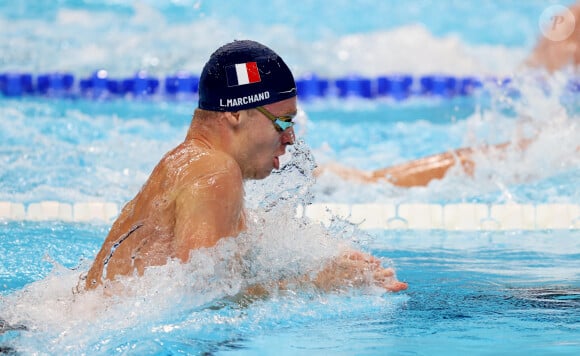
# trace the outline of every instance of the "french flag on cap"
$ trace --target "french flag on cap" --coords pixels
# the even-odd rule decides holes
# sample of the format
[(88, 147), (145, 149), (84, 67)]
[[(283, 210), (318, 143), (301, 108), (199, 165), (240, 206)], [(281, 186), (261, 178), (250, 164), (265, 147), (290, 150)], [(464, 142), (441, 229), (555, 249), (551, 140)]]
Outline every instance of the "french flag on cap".
[(246, 63), (242, 63), (229, 66), (226, 67), (226, 75), (227, 79), (228, 87), (238, 86), (248, 84), (259, 82), (261, 81), (261, 79), (256, 62), (248, 62)]

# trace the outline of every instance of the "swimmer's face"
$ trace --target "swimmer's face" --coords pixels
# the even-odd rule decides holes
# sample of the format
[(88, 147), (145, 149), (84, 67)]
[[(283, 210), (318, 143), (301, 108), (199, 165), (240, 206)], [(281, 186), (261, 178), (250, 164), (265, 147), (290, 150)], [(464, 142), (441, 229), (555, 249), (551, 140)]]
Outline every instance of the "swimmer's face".
[[(280, 122), (276, 123), (276, 118), (286, 122), (297, 113), (297, 102), (295, 97), (263, 106), (264, 110), (252, 109), (244, 111), (248, 120), (246, 140), (246, 151), (244, 157), (243, 174), (244, 178), (251, 179), (262, 179), (270, 175), (273, 169), (280, 169), (280, 161), (279, 157), (285, 154), (286, 146), (294, 144), (294, 131), (292, 127)], [(285, 128), (279, 126), (289, 126)]]

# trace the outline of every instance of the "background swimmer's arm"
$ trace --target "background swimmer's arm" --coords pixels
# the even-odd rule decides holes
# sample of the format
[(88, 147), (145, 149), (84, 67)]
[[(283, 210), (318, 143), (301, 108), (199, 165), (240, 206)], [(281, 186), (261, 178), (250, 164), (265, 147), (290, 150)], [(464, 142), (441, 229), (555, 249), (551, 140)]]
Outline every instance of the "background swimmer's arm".
[[(505, 143), (488, 146), (483, 146), (475, 148), (461, 148), (450, 152), (446, 152), (414, 160), (394, 166), (379, 169), (369, 172), (341, 166), (335, 163), (327, 165), (321, 166), (313, 173), (318, 176), (325, 171), (331, 172), (346, 180), (357, 181), (363, 183), (374, 183), (387, 182), (396, 186), (404, 187), (423, 186), (428, 185), (431, 180), (443, 178), (450, 168), (460, 163), (465, 173), (469, 175), (473, 174), (475, 164), (473, 160), (473, 154), (478, 153), (485, 154), (490, 152), (499, 153), (513, 146), (515, 149), (524, 150), (534, 139), (523, 139), (516, 143)], [(496, 158), (502, 157), (499, 154)]]
[(510, 149), (524, 151), (533, 142), (535, 138), (523, 139), (516, 142), (507, 142), (499, 144), (462, 148), (411, 161), (407, 163), (374, 171), (371, 175), (374, 182), (382, 180), (386, 180), (394, 185), (403, 187), (422, 186), (426, 186), (432, 179), (442, 179), (451, 167), (459, 163), (466, 174), (472, 176), (474, 172), (475, 164), (473, 159), (475, 154), (487, 155), (491, 159), (504, 159), (504, 153)]
[(241, 174), (237, 167), (223, 167), (218, 171), (193, 180), (181, 189), (176, 199), (174, 242), (175, 256), (187, 262), (191, 250), (206, 247), (213, 247), (221, 238), (237, 236), (243, 228), (243, 188)]
[(470, 148), (463, 148), (451, 152), (447, 152), (434, 155), (415, 160), (402, 164), (373, 171), (371, 174), (372, 181), (376, 182), (384, 180), (394, 185), (402, 187), (425, 186), (433, 179), (442, 179), (451, 167), (455, 166), (459, 162), (467, 174), (471, 175), (473, 172), (474, 163), (471, 157), (473, 150)]
[(348, 180), (357, 181), (363, 183), (371, 183), (388, 182), (396, 186), (404, 187), (421, 186), (427, 185), (432, 179), (442, 179), (449, 169), (454, 165), (459, 157), (466, 171), (471, 172), (473, 163), (467, 154), (467, 149), (463, 149), (452, 153), (448, 152), (435, 155), (411, 161), (394, 166), (383, 168), (370, 172), (342, 166), (334, 163), (327, 165), (320, 166), (315, 172), (316, 177), (326, 171), (331, 172), (343, 179)]

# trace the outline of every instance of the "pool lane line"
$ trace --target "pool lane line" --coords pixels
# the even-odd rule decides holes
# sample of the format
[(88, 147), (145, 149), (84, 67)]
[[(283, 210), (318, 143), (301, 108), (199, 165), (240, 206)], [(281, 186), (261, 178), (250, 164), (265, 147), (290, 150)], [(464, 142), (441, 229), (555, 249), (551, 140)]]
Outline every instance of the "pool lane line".
[[(307, 217), (312, 220), (328, 226), (334, 217), (340, 218), (357, 225), (364, 230), (443, 230), (456, 231), (537, 230), (575, 230), (580, 229), (580, 205), (560, 203), (522, 204), (451, 203), (447, 204), (408, 203), (400, 204), (382, 204), (378, 203), (358, 204), (316, 203), (305, 206), (297, 206), (296, 217)], [(119, 213), (119, 206), (112, 202), (79, 202), (71, 204), (54, 201), (42, 201), (25, 204), (17, 202), (0, 201), (0, 221), (50, 221), (111, 223)]]

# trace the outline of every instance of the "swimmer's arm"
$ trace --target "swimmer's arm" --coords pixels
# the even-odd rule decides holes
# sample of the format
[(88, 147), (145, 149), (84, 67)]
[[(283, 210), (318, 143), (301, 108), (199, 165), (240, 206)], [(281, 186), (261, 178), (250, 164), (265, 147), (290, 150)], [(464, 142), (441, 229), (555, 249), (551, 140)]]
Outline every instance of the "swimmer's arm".
[(443, 178), (450, 168), (454, 166), (459, 162), (466, 173), (471, 175), (473, 172), (474, 163), (472, 159), (472, 149), (468, 148), (463, 148), (451, 152), (447, 152), (426, 157), (398, 165), (377, 170), (372, 172), (370, 176), (372, 181), (377, 182), (386, 180), (392, 184), (401, 187), (426, 186), (431, 180)]
[(329, 171), (343, 179), (365, 183), (371, 183), (388, 182), (396, 186), (404, 187), (421, 186), (427, 185), (431, 180), (443, 178), (447, 171), (457, 163), (458, 152), (462, 153), (461, 161), (467, 171), (472, 170), (473, 162), (466, 153), (466, 149), (452, 153), (447, 152), (407, 162), (397, 165), (379, 169), (370, 172), (342, 166), (335, 163), (319, 167), (315, 173), (317, 176), (321, 174), (325, 171)]
[(357, 287), (372, 284), (382, 288), (388, 291), (396, 292), (408, 289), (407, 283), (398, 281), (392, 268), (385, 268), (381, 266), (381, 261), (377, 258), (369, 254), (355, 250), (346, 250), (339, 256), (332, 260), (318, 273), (313, 281), (316, 286), (323, 290), (330, 290), (339, 289), (345, 287)]
[(182, 188), (176, 198), (175, 227), (174, 232), (175, 236), (174, 245), (175, 256), (183, 261), (187, 261), (191, 250), (206, 247), (213, 247), (221, 238), (237, 236), (243, 228), (243, 187), (240, 173), (234, 169), (226, 169), (198, 179)]
[[(525, 150), (534, 139), (523, 139), (515, 143), (508, 142), (500, 144), (470, 148), (471, 147), (457, 149), (450, 152), (446, 152), (414, 160), (397, 165), (379, 169), (369, 172), (341, 166), (337, 164), (332, 164), (319, 167), (315, 173), (317, 176), (321, 174), (325, 171), (329, 171), (346, 180), (357, 181), (363, 183), (374, 183), (387, 182), (396, 186), (404, 187), (425, 186), (431, 181), (435, 179), (442, 179), (451, 168), (459, 163), (466, 174), (473, 175), (475, 164), (473, 158), (475, 153), (482, 154), (486, 154), (489, 152), (500, 153), (511, 147), (515, 147), (520, 150)], [(501, 158), (500, 154), (495, 158)]]
[[(278, 281), (276, 286), (280, 289), (287, 289), (304, 284), (308, 285), (312, 285), (321, 290), (328, 292), (353, 287), (361, 287), (373, 285), (384, 289), (387, 291), (396, 292), (408, 289), (408, 283), (398, 281), (392, 268), (383, 268), (379, 259), (371, 255), (357, 250), (348, 249), (343, 251), (340, 255), (326, 263), (322, 269), (313, 276), (309, 274), (304, 275), (300, 277)], [(256, 296), (264, 296), (268, 294), (268, 290), (273, 286), (253, 285), (246, 289), (245, 294)]]
[(432, 179), (442, 179), (450, 169), (457, 164), (460, 164), (462, 169), (467, 175), (472, 176), (474, 172), (475, 165), (474, 158), (474, 154), (489, 155), (494, 159), (503, 159), (505, 151), (509, 149), (524, 150), (535, 140), (533, 139), (522, 139), (516, 142), (507, 142), (499, 144), (461, 148), (415, 160), (402, 164), (377, 170), (370, 173), (372, 181), (377, 182), (382, 180), (386, 180), (394, 185), (403, 187), (422, 186), (427, 186)]

